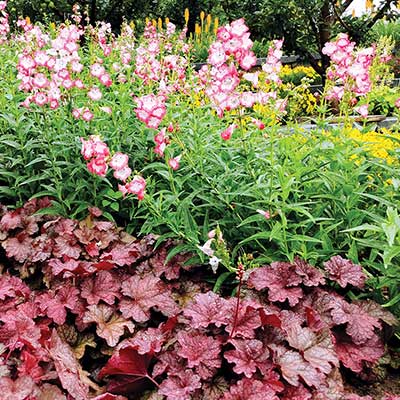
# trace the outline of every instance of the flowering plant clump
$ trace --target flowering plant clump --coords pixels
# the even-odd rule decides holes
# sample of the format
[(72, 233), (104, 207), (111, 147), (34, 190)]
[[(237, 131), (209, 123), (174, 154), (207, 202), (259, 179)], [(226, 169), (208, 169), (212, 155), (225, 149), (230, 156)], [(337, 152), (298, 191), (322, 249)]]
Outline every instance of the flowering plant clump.
[[(195, 279), (198, 268), (184, 266), (188, 256), (177, 254), (167, 262), (167, 249), (174, 245), (171, 241), (154, 250), (155, 237), (148, 236), (139, 241), (108, 222), (99, 219), (101, 212), (93, 207), (84, 222), (38, 213), (50, 200), (29, 201), (21, 208), (11, 211), (3, 208), (0, 221), (1, 243), (8, 264), (0, 278), (0, 305), (1, 309), (0, 344), (2, 350), (0, 386), (5, 396), (25, 399), (33, 396), (63, 399), (123, 399), (133, 395), (143, 399), (150, 395), (168, 399), (282, 399), (305, 398), (353, 399), (355, 395), (345, 391), (340, 372), (343, 367), (357, 374), (366, 373), (385, 352), (381, 334), (382, 327), (396, 323), (392, 315), (371, 301), (349, 302), (329, 288), (327, 280), (358, 289), (365, 285), (365, 276), (360, 266), (337, 255), (326, 263), (326, 277), (320, 270), (297, 258), (292, 262), (280, 262), (248, 271), (238, 267), (238, 278), (242, 288), (236, 299), (212, 292), (209, 285)], [(222, 240), (219, 232), (211, 232), (210, 240)]]

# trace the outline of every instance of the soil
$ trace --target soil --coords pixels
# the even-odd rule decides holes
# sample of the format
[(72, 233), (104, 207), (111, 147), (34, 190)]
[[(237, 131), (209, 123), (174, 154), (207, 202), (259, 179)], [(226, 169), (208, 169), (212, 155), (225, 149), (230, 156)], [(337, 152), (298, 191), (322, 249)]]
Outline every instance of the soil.
[(389, 394), (399, 396), (396, 400), (400, 400), (400, 371), (388, 373), (387, 377), (383, 381), (371, 383), (368, 383), (360, 381), (354, 381), (346, 385), (346, 389), (362, 396), (370, 395), (374, 400), (380, 400), (384, 398), (385, 394)]

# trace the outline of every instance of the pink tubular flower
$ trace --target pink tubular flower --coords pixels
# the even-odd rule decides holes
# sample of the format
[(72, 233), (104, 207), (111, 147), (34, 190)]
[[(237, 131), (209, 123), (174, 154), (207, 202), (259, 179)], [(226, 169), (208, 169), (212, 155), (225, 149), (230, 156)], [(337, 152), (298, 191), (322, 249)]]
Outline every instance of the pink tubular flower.
[(110, 76), (106, 73), (99, 77), (99, 81), (105, 86), (107, 87), (111, 86), (112, 82)]
[(368, 104), (365, 104), (354, 108), (354, 110), (358, 113), (364, 118), (366, 118), (368, 115)]
[(108, 167), (106, 160), (104, 158), (100, 158), (96, 157), (98, 158), (93, 158), (87, 165), (89, 172), (102, 177), (105, 177), (106, 173), (107, 173)]
[(180, 165), (181, 154), (180, 156), (177, 156), (168, 160), (168, 164), (174, 171), (179, 169)]
[[(72, 114), (75, 119), (79, 119), (81, 116), (81, 110), (79, 109), (73, 109), (72, 112)], [(81, 139), (82, 141), (82, 138)]]
[(115, 170), (115, 171), (119, 171), (124, 169), (128, 166), (129, 156), (126, 154), (119, 152), (118, 152), (114, 154), (109, 163), (109, 166)]
[(226, 141), (230, 139), (235, 128), (236, 130), (237, 126), (236, 124), (233, 124), (228, 127), (228, 128), (221, 132), (221, 138)]
[(395, 102), (395, 106), (399, 109), (400, 109), (400, 98), (398, 98)]
[(96, 63), (92, 65), (91, 64), (90, 70), (90, 74), (94, 77), (100, 78), (104, 73), (105, 75), (105, 69), (101, 64), (97, 63)]
[(126, 184), (127, 193), (136, 194), (139, 200), (143, 200), (146, 186), (146, 182), (144, 178), (140, 176), (136, 175), (131, 179), (133, 180)]
[(266, 218), (264, 219), (270, 219), (271, 217), (271, 216), (269, 211), (265, 211), (260, 209), (255, 210), (260, 214)]
[(265, 128), (265, 124), (261, 121), (257, 119), (253, 118), (252, 117), (252, 121), (258, 129), (263, 130)]
[(92, 112), (88, 109), (84, 109), (81, 115), (81, 116), (84, 121), (88, 122), (92, 120), (94, 116)]
[(127, 166), (122, 169), (118, 170), (115, 170), (113, 175), (115, 178), (124, 182), (126, 182), (126, 181), (130, 175), (131, 175), (132, 171), (130, 167)]
[(91, 100), (96, 101), (100, 100), (102, 97), (102, 93), (99, 88), (95, 87), (92, 87), (88, 93), (88, 96)]

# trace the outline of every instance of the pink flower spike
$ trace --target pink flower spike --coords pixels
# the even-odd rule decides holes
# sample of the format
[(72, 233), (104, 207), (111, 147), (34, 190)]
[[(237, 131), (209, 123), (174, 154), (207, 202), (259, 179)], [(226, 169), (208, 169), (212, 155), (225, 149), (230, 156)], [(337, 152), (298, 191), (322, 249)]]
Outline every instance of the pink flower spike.
[(400, 98), (398, 98), (395, 102), (395, 106), (399, 109), (400, 109)]
[(264, 219), (270, 219), (271, 217), (271, 216), (269, 211), (265, 211), (260, 209), (255, 210), (260, 214), (266, 218)]
[(128, 166), (129, 156), (123, 153), (119, 152), (118, 152), (114, 154), (109, 163), (109, 166), (115, 170), (116, 171), (122, 170)]
[(368, 104), (365, 104), (354, 108), (354, 110), (358, 113), (364, 118), (366, 118), (368, 115)]
[(168, 164), (174, 171), (179, 169), (181, 156), (180, 154), (179, 156), (172, 158), (168, 160)]
[(236, 130), (237, 126), (236, 124), (232, 124), (220, 134), (222, 139), (226, 141), (230, 139), (234, 130), (235, 128)]

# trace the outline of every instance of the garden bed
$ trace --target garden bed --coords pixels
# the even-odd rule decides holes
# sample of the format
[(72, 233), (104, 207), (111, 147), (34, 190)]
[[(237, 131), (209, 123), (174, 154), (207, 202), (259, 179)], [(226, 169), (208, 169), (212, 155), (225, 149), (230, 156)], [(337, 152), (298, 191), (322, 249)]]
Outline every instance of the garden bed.
[[(142, 37), (135, 38), (133, 28), (126, 23), (116, 37), (105, 23), (82, 27), (78, 8), (69, 24), (46, 27), (19, 20), (19, 31), (9, 35), (5, 2), (1, 2), (0, 50), (3, 62), (0, 68), (0, 117), (0, 254), (2, 262), (0, 281), (0, 387), (8, 398), (68, 399), (214, 400), (365, 399), (394, 400), (399, 390), (385, 385), (398, 366), (400, 299), (399, 91), (384, 84), (392, 76), (387, 60), (391, 45), (384, 38), (374, 47), (360, 50), (343, 34), (323, 49), (332, 60), (326, 85), (320, 96), (314, 96), (300, 77), (313, 78), (314, 71), (282, 68), (282, 40), (274, 40), (260, 71), (250, 71), (257, 62), (247, 26), (242, 18), (220, 28), (209, 52), (208, 64), (193, 72), (191, 42), (169, 22), (159, 27), (148, 24)], [(375, 112), (390, 116), (387, 120), (369, 122)], [(304, 126), (297, 119), (311, 117), (316, 125)]]

